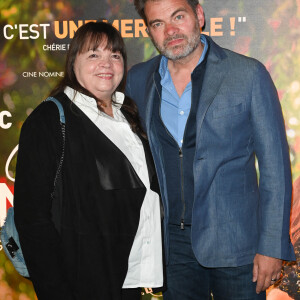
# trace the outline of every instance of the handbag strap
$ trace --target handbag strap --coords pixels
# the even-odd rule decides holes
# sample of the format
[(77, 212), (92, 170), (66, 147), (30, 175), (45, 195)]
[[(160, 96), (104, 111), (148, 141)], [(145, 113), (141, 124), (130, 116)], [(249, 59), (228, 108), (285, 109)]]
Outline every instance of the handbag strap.
[[(53, 190), (51, 194), (52, 204), (52, 218), (57, 230), (60, 232), (61, 210), (61, 204), (63, 204), (59, 200), (61, 197), (61, 195), (57, 195), (58, 201), (55, 201), (55, 192), (58, 188), (58, 180), (62, 178), (60, 178), (65, 152), (65, 138), (66, 140), (65, 133), (65, 119), (64, 110), (62, 104), (56, 98), (52, 97), (48, 97), (45, 101), (51, 101), (55, 103), (59, 111), (60, 122), (63, 141), (62, 146), (62, 150), (61, 155), (56, 172), (53, 185)], [(62, 191), (58, 191), (58, 193), (60, 192)]]

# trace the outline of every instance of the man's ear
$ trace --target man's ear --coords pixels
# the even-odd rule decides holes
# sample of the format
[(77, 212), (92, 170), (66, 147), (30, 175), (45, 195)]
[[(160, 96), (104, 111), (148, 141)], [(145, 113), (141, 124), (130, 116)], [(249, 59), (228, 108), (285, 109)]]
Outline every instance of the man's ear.
[(203, 9), (201, 5), (199, 4), (197, 4), (196, 9), (196, 13), (198, 20), (200, 28), (203, 28), (205, 23), (205, 17)]

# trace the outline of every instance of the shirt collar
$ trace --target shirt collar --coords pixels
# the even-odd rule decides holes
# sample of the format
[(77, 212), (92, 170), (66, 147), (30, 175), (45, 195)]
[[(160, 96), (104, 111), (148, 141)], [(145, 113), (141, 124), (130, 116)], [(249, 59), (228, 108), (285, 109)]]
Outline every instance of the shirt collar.
[[(73, 101), (79, 104), (92, 107), (97, 108), (97, 104), (95, 99), (79, 92), (68, 86), (67, 86), (64, 91), (65, 94)], [(125, 95), (121, 92), (116, 91), (113, 95), (112, 98), (114, 102), (113, 105), (113, 109), (116, 110), (120, 110), (123, 104), (125, 97)]]
[[(168, 59), (164, 56), (162, 56), (160, 63), (159, 69), (159, 73), (160, 75), (162, 80), (164, 79), (167, 74), (168, 72), (169, 74), (168, 67)], [(200, 41), (204, 44), (204, 48), (201, 56), (197, 64), (197, 66), (204, 60), (206, 53), (208, 49), (208, 42), (205, 36), (205, 35), (202, 34), (200, 37)]]

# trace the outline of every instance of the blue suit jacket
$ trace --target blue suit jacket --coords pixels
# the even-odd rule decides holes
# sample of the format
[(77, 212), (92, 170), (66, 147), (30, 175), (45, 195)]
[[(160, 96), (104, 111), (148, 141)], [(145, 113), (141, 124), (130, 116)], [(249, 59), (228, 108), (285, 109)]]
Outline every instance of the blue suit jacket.
[[(289, 224), (292, 187), (289, 154), (281, 108), (275, 87), (265, 67), (255, 59), (249, 58), (219, 47), (208, 37), (210, 48), (208, 53), (206, 70), (201, 94), (193, 93), (193, 101), (199, 101), (196, 124), (197, 128), (195, 157), (193, 163), (194, 185), (194, 203), (192, 215), (192, 245), (195, 256), (201, 265), (209, 267), (222, 267), (237, 266), (251, 263), (256, 253), (287, 260), (295, 260), (295, 256), (289, 235)], [(126, 94), (136, 101), (147, 132), (159, 179), (165, 214), (165, 238), (166, 254), (168, 258), (168, 234), (167, 227), (169, 210), (163, 159), (161, 152), (161, 147), (152, 123), (152, 110), (154, 101), (160, 101), (161, 89), (158, 71), (161, 56), (157, 56), (149, 61), (135, 65), (128, 73)], [(192, 74), (192, 88), (197, 89), (197, 67)], [(255, 165), (255, 155), (259, 164), (259, 185)]]

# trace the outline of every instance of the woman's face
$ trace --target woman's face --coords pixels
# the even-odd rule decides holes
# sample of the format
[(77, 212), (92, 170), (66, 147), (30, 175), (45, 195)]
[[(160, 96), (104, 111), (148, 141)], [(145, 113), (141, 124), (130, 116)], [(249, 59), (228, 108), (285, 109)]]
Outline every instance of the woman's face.
[(121, 53), (112, 51), (106, 48), (106, 44), (104, 40), (95, 50), (91, 49), (77, 55), (74, 64), (74, 71), (77, 79), (80, 84), (99, 99), (106, 101), (110, 101), (112, 95), (123, 78), (124, 70), (124, 62)]

